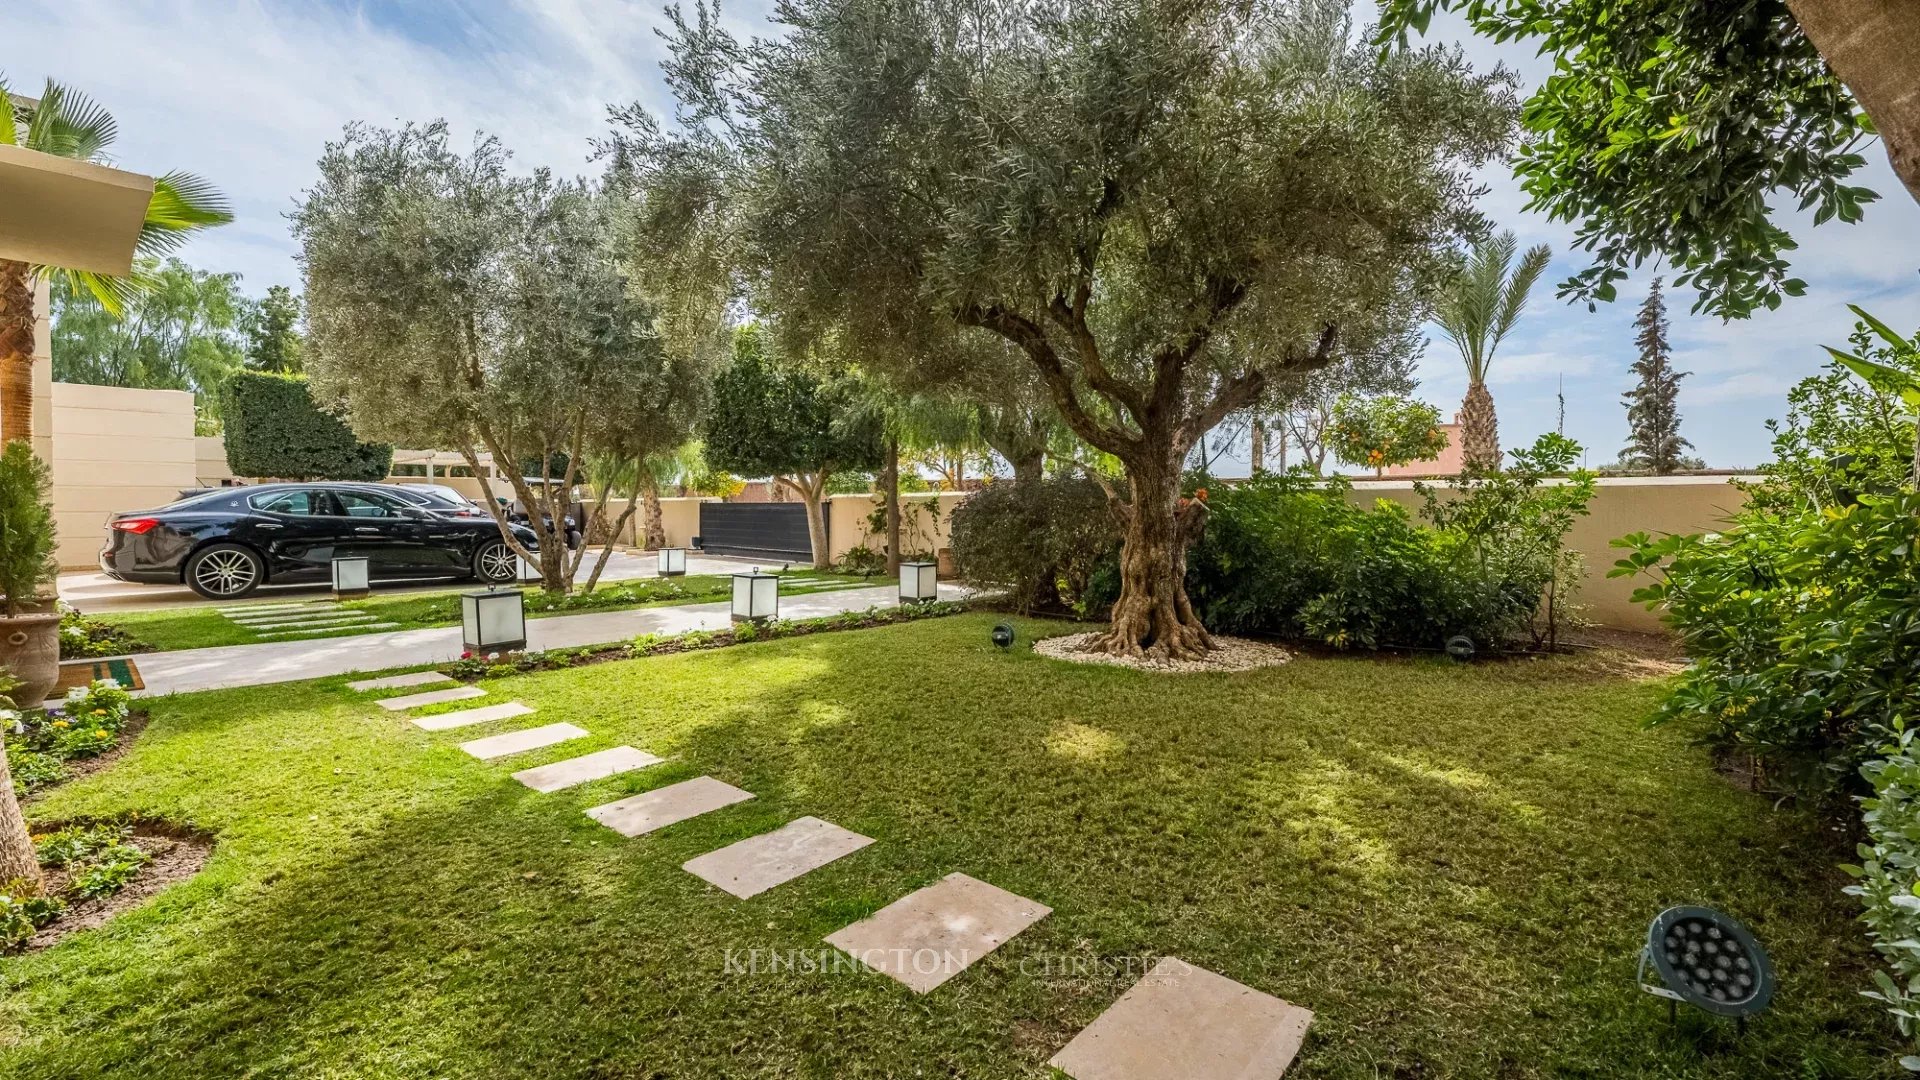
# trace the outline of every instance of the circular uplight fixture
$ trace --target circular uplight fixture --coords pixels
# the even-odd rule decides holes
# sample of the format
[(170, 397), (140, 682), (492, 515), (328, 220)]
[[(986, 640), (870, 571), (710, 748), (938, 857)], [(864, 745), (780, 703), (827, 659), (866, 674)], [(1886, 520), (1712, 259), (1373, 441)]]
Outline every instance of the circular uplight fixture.
[(1003, 622), (996, 625), (991, 632), (991, 638), (994, 644), (1003, 650), (1010, 649), (1016, 638), (1015, 628), (1009, 623)]
[(1448, 655), (1456, 661), (1465, 662), (1473, 659), (1476, 652), (1476, 647), (1472, 639), (1465, 635), (1455, 635), (1446, 640), (1444, 647)]
[[(1672, 1011), (1674, 1003), (1685, 1002), (1713, 1014), (1738, 1018), (1743, 1029), (1746, 1017), (1763, 1011), (1769, 1003), (1774, 991), (1774, 974), (1766, 951), (1743, 925), (1726, 914), (1703, 907), (1680, 906), (1664, 910), (1652, 921), (1640, 961), (1638, 981), (1645, 992), (1668, 999)], [(1657, 983), (1647, 980), (1648, 968), (1657, 975)]]

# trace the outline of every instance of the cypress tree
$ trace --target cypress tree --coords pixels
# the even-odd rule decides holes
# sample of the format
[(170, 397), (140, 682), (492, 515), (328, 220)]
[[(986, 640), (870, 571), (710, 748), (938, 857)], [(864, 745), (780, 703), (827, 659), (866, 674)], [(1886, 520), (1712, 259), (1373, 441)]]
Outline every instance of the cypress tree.
[(1631, 369), (1640, 379), (1634, 390), (1624, 393), (1630, 429), (1629, 443), (1622, 454), (1622, 462), (1635, 470), (1660, 475), (1670, 474), (1683, 464), (1683, 451), (1692, 447), (1679, 433), (1678, 383), (1690, 373), (1673, 370), (1667, 332), (1666, 310), (1660, 291), (1661, 281), (1656, 277), (1635, 321), (1640, 356)]

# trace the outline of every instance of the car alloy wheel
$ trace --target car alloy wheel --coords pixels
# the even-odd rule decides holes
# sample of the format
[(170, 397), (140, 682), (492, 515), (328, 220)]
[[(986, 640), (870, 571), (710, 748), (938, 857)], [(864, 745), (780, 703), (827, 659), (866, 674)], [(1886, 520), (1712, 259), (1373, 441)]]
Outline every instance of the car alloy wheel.
[(208, 553), (199, 560), (194, 571), (195, 581), (208, 593), (223, 596), (239, 595), (252, 589), (256, 583), (258, 574), (254, 559), (245, 552), (235, 549), (224, 549)]
[(513, 580), (517, 573), (516, 554), (504, 541), (495, 541), (482, 548), (477, 560), (480, 576), (485, 580), (492, 582), (503, 582)]

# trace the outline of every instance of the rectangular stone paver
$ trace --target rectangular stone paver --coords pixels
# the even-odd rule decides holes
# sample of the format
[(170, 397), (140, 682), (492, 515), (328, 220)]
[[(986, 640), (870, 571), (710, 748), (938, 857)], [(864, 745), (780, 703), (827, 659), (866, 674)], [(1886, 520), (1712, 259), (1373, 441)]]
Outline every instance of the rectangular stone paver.
[(366, 680), (353, 681), (346, 684), (348, 689), (358, 692), (389, 689), (395, 689), (454, 682), (455, 680), (441, 672), (429, 670)]
[(1051, 912), (1049, 907), (956, 872), (889, 905), (868, 918), (838, 931), (824, 939), (869, 967), (893, 977), (918, 993), (928, 993)]
[(395, 622), (356, 622), (296, 630), (282, 630), (258, 633), (262, 639), (278, 639), (311, 636), (340, 636), (354, 634), (368, 630), (381, 630), (397, 628), (402, 624)]
[(540, 748), (589, 735), (588, 731), (568, 723), (557, 723), (539, 727), (514, 731), (475, 740), (460, 744), (460, 748), (474, 757), (486, 760)]
[(392, 711), (396, 711), (483, 696), (487, 693), (484, 689), (472, 686), (462, 686), (451, 688), (381, 699), (375, 703), (381, 707)]
[(423, 730), (432, 731), (447, 730), (530, 714), (536, 711), (531, 707), (515, 701), (412, 718), (412, 723)]
[(802, 817), (783, 826), (684, 862), (683, 869), (738, 898), (748, 898), (796, 878), (872, 844), (874, 840), (815, 817)]
[(1311, 1011), (1168, 956), (1049, 1061), (1075, 1080), (1280, 1080), (1298, 1052), (1314, 1015)]
[(590, 809), (585, 812), (597, 821), (629, 837), (642, 835), (726, 806), (752, 799), (752, 794), (710, 777), (703, 776)]
[(309, 629), (348, 626), (370, 622), (373, 617), (364, 615), (292, 621), (277, 621), (241, 624), (243, 628), (257, 632), (268, 632), (293, 629)]
[(651, 766), (664, 759), (628, 746), (620, 746), (514, 773), (512, 777), (535, 791), (549, 792)]

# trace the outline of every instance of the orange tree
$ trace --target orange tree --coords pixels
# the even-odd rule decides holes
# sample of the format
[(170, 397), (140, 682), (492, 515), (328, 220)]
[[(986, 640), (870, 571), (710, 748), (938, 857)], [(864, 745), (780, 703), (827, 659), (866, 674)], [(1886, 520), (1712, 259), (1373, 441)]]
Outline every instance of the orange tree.
[(1339, 461), (1349, 465), (1374, 469), (1377, 477), (1390, 467), (1437, 457), (1448, 445), (1448, 437), (1440, 428), (1440, 414), (1434, 406), (1413, 399), (1395, 396), (1357, 397), (1348, 394), (1336, 403), (1330, 430), (1332, 446)]

